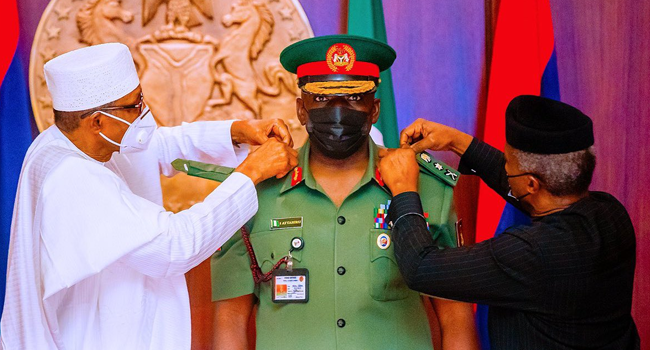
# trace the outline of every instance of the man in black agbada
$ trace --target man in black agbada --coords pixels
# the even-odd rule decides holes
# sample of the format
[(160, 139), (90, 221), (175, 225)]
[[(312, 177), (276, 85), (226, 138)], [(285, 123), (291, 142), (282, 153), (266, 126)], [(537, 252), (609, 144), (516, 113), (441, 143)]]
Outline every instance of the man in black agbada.
[[(535, 96), (519, 96), (510, 103), (506, 112), (506, 145), (504, 153), (458, 130), (425, 120), (418, 120), (403, 131), (401, 137), (402, 149), (383, 152), (380, 167), (381, 176), (394, 194), (388, 217), (392, 224), (396, 258), (407, 284), (415, 290), (438, 297), (489, 305), (489, 332), (492, 349), (640, 349), (640, 343), (636, 327), (630, 313), (631, 309), (635, 263), (635, 232), (627, 212), (619, 201), (608, 193), (588, 191), (595, 165), (593, 129), (591, 119), (578, 110), (563, 103)], [(449, 150), (461, 156), (460, 169), (464, 174), (476, 174), (507, 201), (532, 216), (532, 224), (508, 228), (495, 238), (467, 247), (438, 249), (427, 230), (417, 192), (418, 167), (414, 154), (425, 149)]]

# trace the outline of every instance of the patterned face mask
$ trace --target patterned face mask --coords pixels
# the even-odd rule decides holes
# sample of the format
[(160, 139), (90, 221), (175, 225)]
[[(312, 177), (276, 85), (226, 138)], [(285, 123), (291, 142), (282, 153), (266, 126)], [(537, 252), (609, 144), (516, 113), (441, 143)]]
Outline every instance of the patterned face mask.
[(344, 159), (355, 153), (360, 147), (366, 143), (370, 130), (371, 126), (368, 120), (368, 114), (363, 112), (348, 108), (339, 106), (312, 109), (308, 111), (309, 119), (306, 126), (310, 141), (313, 144), (325, 155), (333, 159)]

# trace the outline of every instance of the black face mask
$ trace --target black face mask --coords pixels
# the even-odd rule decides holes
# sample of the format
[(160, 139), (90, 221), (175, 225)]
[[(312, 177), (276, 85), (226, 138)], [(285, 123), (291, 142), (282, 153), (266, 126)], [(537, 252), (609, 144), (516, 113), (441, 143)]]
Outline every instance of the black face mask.
[(368, 114), (363, 112), (340, 106), (332, 106), (312, 109), (308, 111), (309, 119), (306, 126), (310, 141), (314, 145), (326, 156), (335, 159), (344, 159), (355, 153), (360, 147), (366, 143), (370, 129), (370, 123), (368, 123)]

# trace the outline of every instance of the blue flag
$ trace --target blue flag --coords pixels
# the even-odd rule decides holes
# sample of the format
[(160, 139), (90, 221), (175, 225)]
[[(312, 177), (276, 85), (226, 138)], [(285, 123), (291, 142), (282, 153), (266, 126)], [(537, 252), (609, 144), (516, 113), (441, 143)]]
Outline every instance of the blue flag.
[(5, 291), (7, 260), (11, 223), (14, 203), (18, 181), (24, 156), (33, 139), (29, 97), (22, 61), (16, 52), (0, 87), (0, 275), (0, 310), (3, 306)]

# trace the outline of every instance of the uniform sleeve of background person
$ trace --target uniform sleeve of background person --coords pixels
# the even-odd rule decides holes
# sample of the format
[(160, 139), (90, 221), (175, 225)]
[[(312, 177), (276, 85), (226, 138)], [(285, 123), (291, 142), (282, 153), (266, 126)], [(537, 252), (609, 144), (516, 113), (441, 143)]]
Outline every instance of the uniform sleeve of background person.
[(511, 307), (521, 309), (530, 309), (539, 295), (545, 276), (544, 265), (544, 256), (535, 239), (535, 230), (539, 230), (540, 226), (510, 228), (497, 237), (466, 247), (440, 249), (426, 229), (426, 224), (420, 216), (404, 214), (421, 212), (419, 195), (414, 192), (406, 192), (394, 197), (389, 210), (389, 220), (394, 221), (393, 234), (395, 242), (395, 254), (402, 274), (406, 282), (412, 289), (435, 296), (455, 300)]
[(178, 172), (171, 166), (171, 162), (179, 158), (192, 160), (229, 167), (236, 167), (244, 160), (248, 153), (248, 146), (243, 144), (236, 147), (232, 145), (231, 130), (232, 123), (236, 120), (227, 121), (206, 121), (187, 123), (174, 127), (160, 127), (154, 133), (152, 142), (156, 143), (155, 147), (158, 151), (159, 164), (161, 173), (168, 177), (174, 175)]
[(68, 157), (52, 170), (43, 185), (39, 204), (42, 208), (42, 216), (39, 224), (42, 244), (42, 267), (44, 271), (45, 297), (97, 273), (114, 262), (121, 260), (142, 273), (154, 277), (163, 277), (182, 274), (206, 259), (242, 225), (252, 217), (257, 209), (257, 198), (253, 182), (245, 175), (234, 173), (202, 202), (176, 214), (167, 211), (162, 207), (132, 193), (124, 182), (106, 168), (78, 157)]
[[(216, 301), (229, 299), (245, 295), (254, 293), (256, 288), (250, 267), (251, 264), (249, 256), (241, 235), (241, 231), (239, 231), (231, 238), (216, 252), (212, 255), (210, 264), (211, 268), (212, 301)], [(249, 223), (247, 226), (250, 232), (251, 225)]]

